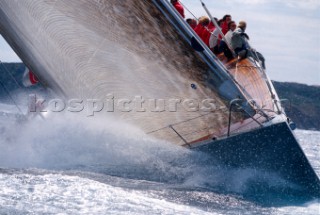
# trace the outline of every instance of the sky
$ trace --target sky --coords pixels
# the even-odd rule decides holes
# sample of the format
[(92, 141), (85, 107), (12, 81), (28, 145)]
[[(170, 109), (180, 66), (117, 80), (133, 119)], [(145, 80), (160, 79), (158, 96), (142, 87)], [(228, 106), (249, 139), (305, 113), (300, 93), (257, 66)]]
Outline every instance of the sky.
[[(320, 0), (202, 0), (206, 5), (213, 17), (221, 18), (226, 14), (231, 14), (234, 21), (238, 22), (244, 19), (247, 23), (247, 32), (250, 37), (250, 44), (257, 50), (263, 54), (266, 59), (267, 72), (270, 78), (277, 81), (305, 83), (311, 85), (320, 85)], [(180, 0), (196, 17), (202, 16), (206, 14), (200, 3), (200, 0)], [(192, 15), (185, 10), (187, 18), (192, 18)]]
[[(267, 72), (270, 78), (277, 81), (305, 83), (311, 85), (320, 85), (320, 0), (202, 0), (206, 5), (214, 17), (221, 18), (226, 14), (231, 14), (234, 21), (238, 22), (244, 19), (247, 23), (247, 32), (250, 37), (250, 42), (253, 47), (264, 55), (266, 59)], [(19, 62), (21, 61), (6, 43), (0, 35), (0, 60), (3, 62)], [(196, 17), (206, 15), (200, 3), (200, 0), (180, 0)], [(192, 15), (185, 10), (187, 18), (192, 18)]]

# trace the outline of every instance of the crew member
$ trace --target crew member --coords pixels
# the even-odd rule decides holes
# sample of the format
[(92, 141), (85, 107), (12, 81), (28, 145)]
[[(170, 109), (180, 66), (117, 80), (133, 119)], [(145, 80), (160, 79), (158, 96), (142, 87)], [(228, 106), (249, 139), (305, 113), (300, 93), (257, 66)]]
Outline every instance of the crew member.
[(219, 54), (220, 53), (219, 51), (219, 47), (221, 39), (222, 38), (220, 34), (221, 28), (221, 26), (222, 20), (216, 20), (217, 23), (219, 27), (219, 29), (217, 28), (216, 27), (210, 36), (209, 41), (209, 47), (215, 54)]
[(246, 27), (247, 25), (245, 21), (240, 21), (238, 25), (238, 28), (232, 33), (231, 40), (231, 44), (230, 44), (232, 48), (235, 52), (235, 54), (241, 58), (243, 58), (247, 57), (247, 55), (249, 48), (249, 44), (248, 46), (247, 40), (249, 40), (249, 36), (245, 33)]
[(228, 45), (232, 44), (231, 43), (231, 40), (233, 33), (235, 30), (237, 26), (235, 22), (234, 21), (230, 21), (228, 25), (228, 28), (229, 30), (225, 36), (225, 38), (221, 41), (219, 49), (219, 52), (223, 52), (225, 56), (229, 59), (232, 59), (233, 57), (232, 51), (229, 49)]
[(265, 59), (262, 54), (251, 48), (248, 43), (249, 37), (245, 32), (247, 25), (245, 21), (240, 21), (238, 25), (238, 28), (232, 33), (231, 40), (231, 47), (235, 52), (236, 55), (241, 58), (252, 57), (258, 61), (262, 61), (261, 62), (263, 69), (265, 69)]
[(171, 3), (180, 14), (183, 18), (185, 18), (184, 9), (183, 7), (178, 0), (171, 0)]
[(222, 33), (225, 35), (229, 30), (228, 25), (230, 21), (231, 23), (232, 19), (231, 15), (228, 14), (226, 15), (221, 19), (223, 20), (221, 24)]
[(195, 29), (196, 28), (198, 23), (197, 22), (195, 19), (188, 18), (186, 21), (191, 27), (193, 29)]
[(195, 29), (194, 30), (202, 40), (205, 44), (209, 46), (209, 39), (208, 35), (210, 35), (210, 31), (209, 33), (208, 28), (210, 21), (209, 17), (203, 16), (199, 18), (199, 23)]

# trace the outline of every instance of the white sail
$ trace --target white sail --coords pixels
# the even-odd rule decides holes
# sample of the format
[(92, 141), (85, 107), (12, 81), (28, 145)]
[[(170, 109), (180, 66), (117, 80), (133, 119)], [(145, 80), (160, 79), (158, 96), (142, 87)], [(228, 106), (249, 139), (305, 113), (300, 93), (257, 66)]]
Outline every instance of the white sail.
[[(184, 144), (181, 138), (168, 126), (173, 124), (179, 132), (185, 135), (186, 141), (190, 142), (201, 138), (205, 136), (217, 134), (228, 125), (228, 109), (225, 102), (215, 91), (212, 87), (208, 87), (207, 81), (210, 77), (208, 67), (199, 56), (181, 37), (154, 5), (151, 1), (87, 0), (0, 0), (0, 29), (4, 37), (20, 57), (38, 77), (42, 82), (51, 87), (54, 91), (68, 99), (98, 99), (105, 102), (112, 94), (116, 98), (133, 99), (137, 96), (146, 99), (163, 99), (167, 102), (173, 99), (195, 99), (199, 101), (210, 98), (214, 100), (215, 109), (213, 113), (186, 110), (180, 106), (177, 111), (170, 111), (168, 106), (164, 112), (154, 112), (147, 108), (146, 112), (134, 111), (127, 112), (117, 110), (113, 113), (119, 118), (137, 126), (146, 132), (179, 144)], [(106, 115), (108, 111), (102, 110)]]

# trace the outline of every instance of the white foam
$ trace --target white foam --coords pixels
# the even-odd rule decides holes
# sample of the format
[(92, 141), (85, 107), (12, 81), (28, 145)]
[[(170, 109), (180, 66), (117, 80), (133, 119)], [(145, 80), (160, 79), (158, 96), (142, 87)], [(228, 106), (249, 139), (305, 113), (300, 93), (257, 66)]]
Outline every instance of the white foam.
[(3, 188), (0, 194), (0, 213), (19, 214), (35, 213), (37, 214), (41, 213), (55, 214), (59, 213), (64, 214), (160, 214), (210, 214), (200, 209), (185, 205), (173, 203), (164, 199), (158, 199), (145, 192), (114, 187), (109, 185), (88, 179), (82, 178), (75, 176), (68, 176), (56, 174), (49, 174), (42, 176), (38, 176), (25, 174), (15, 175), (4, 175), (0, 174), (0, 187)]

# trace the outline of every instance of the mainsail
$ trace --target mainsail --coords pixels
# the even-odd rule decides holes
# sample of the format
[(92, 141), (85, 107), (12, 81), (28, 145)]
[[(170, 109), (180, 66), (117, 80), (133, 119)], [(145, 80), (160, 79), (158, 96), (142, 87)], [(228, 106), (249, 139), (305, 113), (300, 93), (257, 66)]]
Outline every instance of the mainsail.
[[(0, 31), (3, 36), (13, 48), (19, 56), (37, 76), (40, 80), (66, 99), (94, 99), (105, 101), (112, 97), (116, 99), (127, 99), (142, 98), (147, 101), (161, 100), (165, 102), (165, 110), (150, 110), (150, 102), (144, 102), (146, 111), (128, 110), (122, 111), (116, 110), (111, 114), (115, 114), (118, 118), (137, 126), (145, 132), (180, 145), (202, 139), (224, 134), (229, 122), (229, 102), (236, 98), (245, 98), (245, 92), (235, 84), (231, 84), (228, 78), (217, 75), (216, 71), (208, 65), (181, 35), (159, 10), (151, 0), (136, 1), (124, 0), (70, 0), (66, 1), (56, 0), (0, 0)], [(209, 106), (215, 108), (210, 111), (193, 111), (180, 106), (176, 109), (168, 106), (176, 104), (169, 101), (188, 101), (194, 99), (199, 102), (211, 98)], [(233, 123), (244, 120), (247, 116), (237, 113), (231, 113)]]

